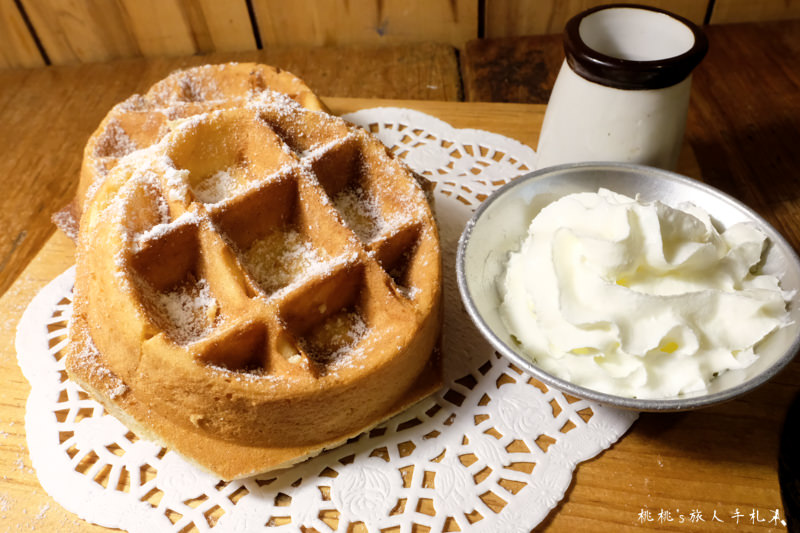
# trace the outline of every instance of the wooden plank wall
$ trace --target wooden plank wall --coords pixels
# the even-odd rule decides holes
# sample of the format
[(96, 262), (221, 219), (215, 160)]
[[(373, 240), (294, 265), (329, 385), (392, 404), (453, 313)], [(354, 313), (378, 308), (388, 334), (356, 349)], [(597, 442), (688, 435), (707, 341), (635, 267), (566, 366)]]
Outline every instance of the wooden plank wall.
[(19, 66), (26, 67), (36, 67), (45, 65), (45, 61), (37, 47), (35, 40), (20, 11), (12, 0), (0, 0), (0, 68), (15, 67)]
[[(547, 34), (561, 32), (565, 23), (574, 13), (604, 2), (600, 0), (294, 0), (290, 2), (283, 0), (0, 0), (0, 68), (23, 67), (100, 61), (137, 56), (173, 56), (216, 51), (241, 51), (269, 47), (300, 45), (380, 45), (430, 41), (450, 44), (458, 49), (475, 38)], [(800, 0), (637, 0), (642, 3), (674, 11), (698, 23), (720, 23), (800, 18)]]
[[(588, 0), (555, 0), (527, 2), (523, 0), (486, 0), (485, 19), (485, 36), (490, 38), (548, 34), (561, 32), (567, 21), (577, 13), (603, 3), (615, 3), (611, 0), (606, 1)], [(681, 15), (698, 24), (703, 24), (708, 7), (708, 0), (637, 0), (630, 2), (662, 8)]]
[(715, 24), (720, 23), (728, 23), (794, 19), (800, 19), (800, 0), (716, 0), (710, 22)]

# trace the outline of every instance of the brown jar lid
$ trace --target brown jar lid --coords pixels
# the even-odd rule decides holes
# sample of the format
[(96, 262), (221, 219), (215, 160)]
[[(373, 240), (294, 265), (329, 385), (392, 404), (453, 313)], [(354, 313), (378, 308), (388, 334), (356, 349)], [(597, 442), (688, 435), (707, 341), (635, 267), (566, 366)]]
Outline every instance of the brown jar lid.
[[(708, 41), (703, 31), (688, 19), (658, 8), (632, 4), (608, 4), (589, 9), (580, 13), (569, 20), (564, 31), (564, 48), (567, 62), (571, 69), (580, 76), (592, 82), (615, 88), (632, 90), (643, 89), (659, 89), (679, 83), (689, 76), (693, 69), (701, 62), (708, 50)], [(624, 8), (649, 11), (665, 15), (686, 27), (693, 35), (694, 41), (690, 48), (677, 55), (655, 60), (639, 60), (616, 57), (602, 53), (588, 45), (581, 35), (581, 25), (587, 17), (601, 11), (609, 10)]]

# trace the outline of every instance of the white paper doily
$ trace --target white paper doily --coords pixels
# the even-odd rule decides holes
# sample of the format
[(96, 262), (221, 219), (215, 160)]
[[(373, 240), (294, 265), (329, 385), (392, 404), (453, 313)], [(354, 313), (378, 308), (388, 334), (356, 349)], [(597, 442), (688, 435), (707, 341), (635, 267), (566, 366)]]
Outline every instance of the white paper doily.
[(537, 525), (562, 498), (571, 481), (575, 466), (612, 445), (636, 419), (636, 413), (606, 408), (547, 389), (499, 357), (480, 336), (463, 310), (455, 283), (454, 259), (457, 240), (472, 211), (493, 189), (532, 168), (534, 151), (508, 138), (478, 130), (458, 130), (431, 116), (405, 109), (381, 108), (360, 111), (344, 117), (374, 132), (391, 150), (435, 184), (436, 211), (444, 250), (445, 294), (444, 365), (446, 387), (439, 393), (345, 445), (282, 472), (225, 483), (186, 464), (179, 456), (138, 438), (67, 378), (62, 359), (75, 270), (68, 270), (42, 290), (29, 305), (19, 325), (16, 344), (20, 366), (32, 386), (26, 409), (26, 431), (32, 461), (43, 488), (68, 510), (93, 523), (141, 533), (167, 532), (357, 531), (410, 533), (416, 525), (434, 531), (528, 531)]

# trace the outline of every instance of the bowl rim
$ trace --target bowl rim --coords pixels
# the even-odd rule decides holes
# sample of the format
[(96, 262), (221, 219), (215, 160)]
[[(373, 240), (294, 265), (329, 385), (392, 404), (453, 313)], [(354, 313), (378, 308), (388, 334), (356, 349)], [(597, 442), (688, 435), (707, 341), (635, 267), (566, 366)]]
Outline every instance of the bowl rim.
[(789, 348), (770, 366), (754, 377), (723, 391), (694, 396), (647, 399), (627, 397), (602, 392), (575, 384), (555, 376), (538, 367), (530, 360), (500, 339), (483, 319), (470, 293), (465, 273), (465, 257), (472, 233), (484, 213), (497, 201), (511, 190), (531, 181), (572, 170), (581, 173), (600, 170), (608, 170), (649, 174), (658, 179), (664, 179), (699, 190), (717, 197), (741, 210), (758, 223), (760, 229), (766, 230), (768, 238), (781, 244), (781, 248), (787, 252), (787, 260), (800, 272), (800, 259), (793, 247), (772, 225), (747, 205), (730, 195), (710, 185), (672, 171), (633, 163), (603, 162), (567, 163), (539, 169), (517, 177), (494, 191), (478, 206), (459, 237), (456, 253), (456, 276), (459, 293), (468, 315), (483, 337), (503, 356), (546, 385), (576, 397), (624, 409), (653, 412), (668, 412), (690, 410), (707, 407), (729, 401), (753, 390), (764, 384), (784, 369), (800, 350), (800, 335), (795, 336)]

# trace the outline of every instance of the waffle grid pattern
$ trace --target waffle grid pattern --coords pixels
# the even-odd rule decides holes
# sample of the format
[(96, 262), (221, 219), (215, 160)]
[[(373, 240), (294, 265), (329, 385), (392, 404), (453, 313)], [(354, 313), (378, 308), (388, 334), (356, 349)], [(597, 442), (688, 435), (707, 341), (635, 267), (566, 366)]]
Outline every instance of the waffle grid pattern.
[[(139, 187), (134, 194), (146, 195), (153, 189), (161, 193), (126, 202), (120, 217), (134, 234), (135, 249), (129, 262), (132, 278), (138, 282), (140, 298), (157, 326), (175, 343), (203, 343), (201, 359), (229, 370), (280, 371), (284, 362), (264, 359), (260, 348), (272, 338), (284, 360), (316, 377), (326, 372), (338, 352), (357, 351), (358, 343), (373, 331), (391, 331), (387, 319), (417, 312), (412, 295), (428, 296), (435, 291), (431, 283), (414, 272), (425, 267), (417, 262), (436, 262), (430, 246), (419, 247), (419, 240), (436, 232), (424, 204), (424, 192), (364, 134), (336, 121), (322, 130), (309, 124), (282, 125), (278, 119), (287, 114), (281, 105), (243, 111), (220, 111), (180, 129), (170, 136), (165, 156), (171, 164), (152, 187)], [(183, 163), (199, 150), (197, 140), (211, 136), (234, 139), (209, 161)], [(163, 204), (168, 204), (169, 217), (155, 226), (137, 225)], [(269, 146), (278, 157), (257, 169), (250, 165)], [(227, 314), (248, 317), (233, 328), (225, 328)], [(208, 197), (209, 181), (220, 181), (224, 175), (226, 183), (213, 185), (216, 193)], [(368, 302), (381, 302), (389, 310), (367, 309)], [(238, 350), (217, 350), (217, 346), (240, 345)], [(223, 273), (215, 279), (203, 274)]]
[[(91, 193), (81, 222), (76, 283), (76, 313), (67, 365), (70, 375), (123, 420), (228, 480), (284, 466), (339, 444), (433, 392), (440, 384), (438, 344), (441, 321), (441, 261), (438, 231), (424, 190), (412, 172), (366, 131), (325, 113), (309, 110), (282, 94), (266, 91), (245, 107), (222, 109), (178, 120), (158, 143), (125, 156)], [(110, 388), (108, 372), (118, 378)], [(217, 453), (223, 443), (229, 453)], [(119, 332), (111, 325), (126, 324)]]

